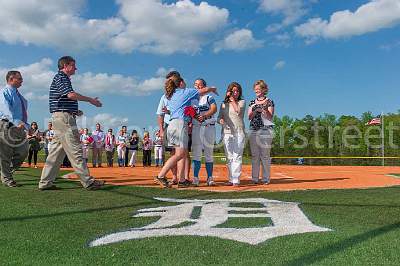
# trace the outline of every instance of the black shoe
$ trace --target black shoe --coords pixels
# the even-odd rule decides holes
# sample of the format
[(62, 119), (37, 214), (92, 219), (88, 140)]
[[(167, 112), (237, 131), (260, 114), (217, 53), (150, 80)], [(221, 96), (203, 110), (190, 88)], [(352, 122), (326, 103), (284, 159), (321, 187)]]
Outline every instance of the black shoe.
[(58, 190), (58, 186), (57, 188), (56, 185), (51, 185), (51, 186), (40, 188), (39, 189), (40, 191), (53, 190)]
[(191, 183), (189, 180), (185, 179), (185, 181), (181, 182), (178, 183), (178, 188), (183, 187), (188, 187), (192, 184)]
[(104, 186), (105, 182), (106, 181), (100, 180), (94, 180), (93, 183), (86, 188), (87, 190), (91, 190), (91, 191), (100, 189)]
[(11, 180), (5, 183), (2, 183), (7, 187), (18, 187), (19, 186), (16, 182), (15, 180)]
[(162, 188), (169, 188), (171, 186), (167, 179), (165, 177), (161, 178), (157, 176), (156, 178), (155, 176), (155, 182), (159, 184)]

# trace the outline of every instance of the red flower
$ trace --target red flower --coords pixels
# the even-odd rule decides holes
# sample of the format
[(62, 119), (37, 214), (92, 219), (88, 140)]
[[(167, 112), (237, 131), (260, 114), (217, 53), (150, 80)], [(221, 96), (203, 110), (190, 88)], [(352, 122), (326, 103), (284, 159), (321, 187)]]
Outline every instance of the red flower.
[(188, 106), (186, 107), (185, 107), (184, 111), (184, 115), (187, 116), (192, 117), (190, 118), (195, 118), (196, 116), (196, 111), (192, 106)]

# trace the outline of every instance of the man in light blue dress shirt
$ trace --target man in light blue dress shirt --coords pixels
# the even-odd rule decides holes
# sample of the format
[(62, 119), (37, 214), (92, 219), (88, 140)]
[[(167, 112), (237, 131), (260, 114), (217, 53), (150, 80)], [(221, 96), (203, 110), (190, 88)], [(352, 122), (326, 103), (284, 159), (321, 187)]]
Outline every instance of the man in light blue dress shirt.
[(9, 71), (6, 76), (7, 85), (0, 90), (0, 158), (1, 180), (4, 185), (8, 187), (18, 187), (12, 176), (12, 173), (21, 166), (28, 153), (28, 143), (26, 139), (26, 131), (29, 127), (27, 120), (27, 100), (20, 94), (18, 90), (21, 86), (23, 81), (22, 74), (18, 71)]

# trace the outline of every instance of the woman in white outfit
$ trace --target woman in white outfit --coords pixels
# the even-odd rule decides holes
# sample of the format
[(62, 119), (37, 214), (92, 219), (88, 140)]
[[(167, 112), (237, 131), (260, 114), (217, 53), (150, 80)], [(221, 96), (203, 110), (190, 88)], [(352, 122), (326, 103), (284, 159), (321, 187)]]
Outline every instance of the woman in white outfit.
[(242, 158), (245, 141), (245, 127), (244, 122), (245, 102), (242, 98), (242, 88), (240, 84), (236, 82), (233, 82), (228, 86), (224, 102), (221, 105), (218, 117), (218, 123), (222, 125), (223, 129), (223, 137), (225, 152), (227, 159), (228, 174), (229, 180), (229, 185), (233, 185), (235, 186), (240, 184), (240, 178), (242, 166)]
[(260, 165), (262, 168), (262, 178), (261, 182), (267, 185), (270, 181), (270, 171), (271, 163), (270, 154), (273, 137), (273, 129), (274, 125), (272, 121), (274, 113), (274, 103), (271, 99), (267, 98), (268, 88), (267, 84), (262, 79), (255, 82), (253, 88), (257, 99), (250, 101), (248, 112), (248, 117), (250, 121), (250, 144), (252, 159), (252, 183), (257, 184), (261, 181), (259, 180), (260, 170)]

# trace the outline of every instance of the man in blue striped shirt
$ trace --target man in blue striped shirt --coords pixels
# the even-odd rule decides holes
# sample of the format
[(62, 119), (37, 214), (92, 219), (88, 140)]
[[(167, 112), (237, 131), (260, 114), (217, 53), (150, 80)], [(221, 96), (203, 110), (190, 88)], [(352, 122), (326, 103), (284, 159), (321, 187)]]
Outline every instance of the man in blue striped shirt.
[(1, 180), (4, 185), (10, 187), (18, 187), (12, 176), (12, 173), (21, 166), (28, 153), (28, 143), (26, 140), (26, 134), (25, 130), (29, 128), (27, 121), (27, 100), (20, 94), (18, 90), (22, 85), (23, 79), (19, 71), (9, 71), (6, 76), (7, 86), (0, 91), (0, 158)]
[(98, 98), (93, 98), (81, 95), (73, 90), (70, 78), (74, 74), (77, 69), (75, 60), (69, 56), (59, 58), (58, 65), (59, 72), (56, 74), (50, 87), (49, 98), (49, 106), (53, 124), (54, 136), (51, 149), (42, 172), (41, 178), (39, 185), (39, 190), (48, 190), (57, 189), (53, 183), (58, 175), (60, 167), (66, 154), (70, 161), (76, 173), (80, 178), (82, 186), (89, 190), (95, 190), (100, 188), (104, 185), (104, 181), (95, 180), (90, 174), (86, 163), (83, 159), (82, 147), (80, 142), (78, 129), (76, 123), (76, 116), (83, 114), (78, 108), (78, 101), (83, 101), (88, 102), (97, 107), (101, 107), (102, 105)]

